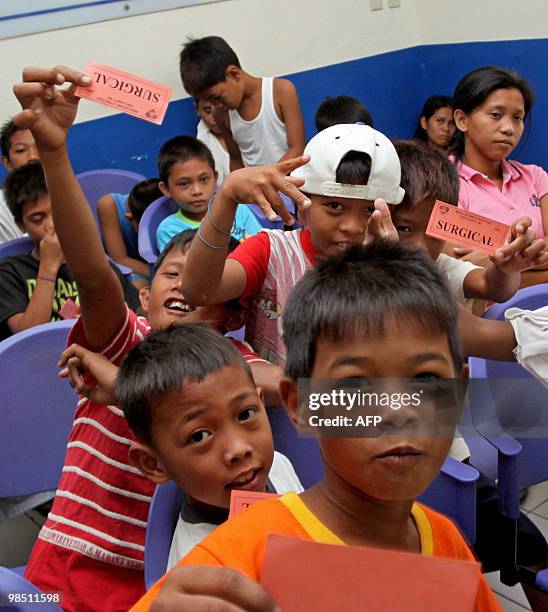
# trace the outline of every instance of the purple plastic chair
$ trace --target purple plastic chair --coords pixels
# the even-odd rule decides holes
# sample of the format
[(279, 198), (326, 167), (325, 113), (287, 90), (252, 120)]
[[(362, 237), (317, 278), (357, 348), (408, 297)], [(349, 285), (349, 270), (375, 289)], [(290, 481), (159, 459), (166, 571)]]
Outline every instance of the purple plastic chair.
[[(276, 221), (270, 221), (265, 215), (261, 209), (257, 204), (248, 204), (249, 207), (263, 228), (272, 229), (283, 229), (283, 224), (279, 216)], [(283, 193), (279, 192), (278, 194), (284, 203), (289, 212), (295, 216), (295, 205), (294, 201)]]
[(139, 224), (138, 245), (139, 253), (144, 260), (151, 266), (155, 263), (159, 253), (157, 246), (156, 233), (158, 227), (164, 218), (178, 211), (178, 205), (170, 198), (163, 196), (152, 203), (148, 206), (143, 215)]
[[(29, 237), (23, 237), (1, 244), (0, 247), (0, 259), (5, 257), (30, 253), (34, 247), (34, 243)], [(109, 261), (119, 269), (122, 275), (129, 276), (133, 273), (130, 268), (115, 262), (107, 255)]]
[[(530, 374), (517, 363), (471, 358), (469, 362), (471, 379), (484, 379), (486, 383), (470, 384), (470, 417), (482, 437), (468, 440), (471, 451), (471, 463), (492, 479), (498, 479), (499, 511), (508, 521), (508, 553), (505, 567), (501, 572), (501, 581), (509, 586), (522, 581), (548, 593), (548, 569), (537, 573), (515, 565), (516, 536), (516, 522), (520, 509), (520, 490), (528, 486), (548, 480), (548, 439), (544, 436), (533, 437), (530, 432), (524, 437), (519, 436), (519, 429), (533, 422), (538, 431), (545, 431), (548, 426), (548, 390)], [(504, 320), (504, 314), (508, 308), (515, 307), (532, 310), (548, 305), (548, 284), (527, 287), (517, 292), (507, 303), (493, 305), (483, 317), (493, 320)], [(522, 414), (522, 422), (512, 426), (515, 416)], [(500, 384), (501, 379), (514, 379), (514, 384)], [(515, 437), (511, 437), (505, 430), (511, 427)]]
[[(9, 595), (18, 593), (47, 598), (49, 595), (43, 592), (28, 581), (24, 577), (9, 569), (4, 567), (0, 567), (0, 610), (8, 610), (11, 612), (36, 612), (36, 608), (43, 612), (61, 612), (62, 608), (54, 604), (43, 603), (10, 603), (9, 599)], [(34, 601), (40, 601), (39, 599)]]
[(68, 382), (59, 378), (57, 363), (60, 354), (65, 348), (69, 331), (74, 323), (73, 319), (40, 325), (18, 333), (0, 343), (0, 415), (0, 497), (22, 496), (56, 489), (64, 462), (67, 440), (72, 424), (77, 399)]
[(0, 244), (0, 259), (7, 257), (12, 256), (28, 253), (30, 253), (34, 247), (34, 242), (30, 238), (26, 237), (22, 237)]
[(143, 175), (129, 171), (113, 169), (100, 169), (83, 172), (76, 176), (98, 224), (97, 211), (97, 205), (98, 201), (103, 195), (111, 193), (121, 193), (125, 194), (129, 193), (135, 184), (147, 178)]

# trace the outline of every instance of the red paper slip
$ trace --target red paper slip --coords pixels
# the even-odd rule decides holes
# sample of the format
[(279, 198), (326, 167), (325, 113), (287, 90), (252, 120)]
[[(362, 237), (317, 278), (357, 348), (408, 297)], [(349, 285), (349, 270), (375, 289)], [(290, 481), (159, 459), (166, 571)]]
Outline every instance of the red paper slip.
[(160, 125), (165, 115), (172, 92), (171, 88), (159, 84), (105, 65), (94, 62), (88, 62), (83, 71), (92, 78), (92, 84), (88, 87), (77, 86), (75, 92), (77, 96), (117, 109), (123, 112)]
[(80, 307), (70, 298), (68, 298), (60, 309), (58, 314), (64, 319), (72, 319), (77, 318), (80, 314)]
[(426, 229), (426, 234), (445, 241), (462, 246), (469, 247), (492, 255), (505, 244), (510, 228), (509, 226), (476, 214), (445, 203), (441, 201), (436, 201)]
[(355, 612), (468, 612), (473, 611), (480, 578), (480, 567), (477, 563), (410, 554), (403, 552), (323, 544), (295, 539), (277, 535), (269, 535), (266, 548), (261, 583), (268, 591), (283, 612), (330, 612), (334, 611)]
[(280, 496), (274, 493), (260, 492), (237, 490), (232, 490), (230, 503), (229, 518), (230, 518), (246, 509), (250, 506), (259, 501)]

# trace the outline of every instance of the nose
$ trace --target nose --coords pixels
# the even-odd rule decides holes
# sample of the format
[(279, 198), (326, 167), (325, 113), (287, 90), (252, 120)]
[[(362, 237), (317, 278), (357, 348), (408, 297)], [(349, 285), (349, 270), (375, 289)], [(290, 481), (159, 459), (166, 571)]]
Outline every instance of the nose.
[(397, 432), (404, 432), (415, 429), (419, 423), (416, 411), (413, 408), (401, 406), (397, 408), (388, 406), (378, 409), (382, 412), (378, 415), (382, 417), (381, 425), (381, 429), (389, 434)]
[(202, 192), (202, 186), (200, 182), (198, 181), (194, 181), (196, 182), (193, 182), (191, 187), (192, 187), (191, 191), (192, 195), (200, 195)]
[(235, 463), (251, 456), (253, 451), (253, 449), (245, 437), (234, 432), (232, 428), (226, 437), (226, 445), (223, 457), (223, 461), (227, 466), (231, 466)]
[(29, 147), (27, 151), (27, 162), (33, 161), (39, 159), (37, 149), (35, 145), (29, 146)]
[(506, 116), (505, 116), (501, 122), (500, 127), (500, 131), (505, 134), (512, 135), (514, 132), (514, 125), (510, 117)]
[(339, 229), (342, 233), (352, 237), (365, 235), (366, 226), (367, 222), (367, 218), (365, 218), (361, 215), (353, 215), (344, 215), (339, 224)]

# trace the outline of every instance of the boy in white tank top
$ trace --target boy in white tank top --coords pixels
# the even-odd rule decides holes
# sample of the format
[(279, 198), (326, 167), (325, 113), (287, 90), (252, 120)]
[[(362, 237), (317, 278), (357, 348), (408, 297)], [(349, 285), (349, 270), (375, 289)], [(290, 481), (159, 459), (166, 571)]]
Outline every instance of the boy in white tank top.
[(222, 128), (230, 157), (230, 171), (247, 166), (266, 165), (296, 157), (303, 153), (305, 144), (305, 134), (300, 106), (295, 86), (286, 79), (262, 78), (253, 76), (243, 70), (236, 55), (229, 45), (220, 37), (213, 36), (195, 40), (190, 40), (185, 44), (180, 56), (180, 73), (184, 87), (191, 95), (210, 102), (215, 106), (215, 117), (217, 125)]

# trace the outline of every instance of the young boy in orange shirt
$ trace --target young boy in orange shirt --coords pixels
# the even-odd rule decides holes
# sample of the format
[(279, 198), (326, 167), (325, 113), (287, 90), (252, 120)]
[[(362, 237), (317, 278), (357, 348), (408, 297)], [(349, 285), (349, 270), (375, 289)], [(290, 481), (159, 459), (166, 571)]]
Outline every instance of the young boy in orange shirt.
[[(473, 556), (456, 527), (445, 517), (414, 501), (435, 478), (448, 452), (454, 433), (454, 426), (441, 425), (433, 416), (439, 406), (426, 402), (417, 407), (377, 410), (383, 418), (378, 430), (356, 437), (318, 437), (326, 474), (318, 484), (300, 495), (287, 494), (278, 499), (260, 502), (218, 528), (180, 562), (180, 566), (214, 566), (235, 569), (257, 582), (261, 578), (267, 535), (272, 533), (325, 543), (393, 549), (419, 554), (471, 561)], [(366, 247), (355, 246), (321, 262), (304, 276), (295, 287), (284, 312), (284, 338), (287, 345), (287, 365), (279, 390), (293, 423), (303, 422), (297, 380), (329, 381), (332, 389), (374, 383), (374, 379), (413, 379), (418, 386), (467, 376), (458, 339), (455, 304), (442, 277), (427, 256), (416, 249), (376, 240)], [(474, 609), (478, 612), (501, 609), (485, 581), (481, 576)], [(149, 609), (163, 584), (162, 580), (132, 609), (136, 612)], [(225, 598), (222, 589), (199, 587), (194, 593)], [(179, 593), (171, 589), (173, 606)], [(449, 407), (458, 413), (458, 400)]]

